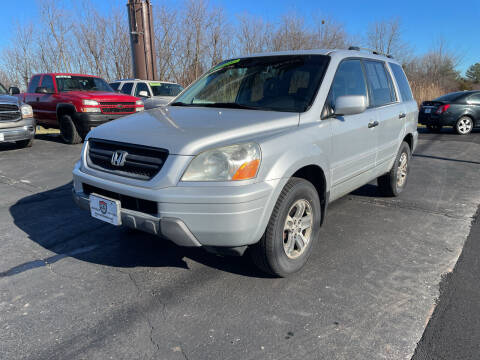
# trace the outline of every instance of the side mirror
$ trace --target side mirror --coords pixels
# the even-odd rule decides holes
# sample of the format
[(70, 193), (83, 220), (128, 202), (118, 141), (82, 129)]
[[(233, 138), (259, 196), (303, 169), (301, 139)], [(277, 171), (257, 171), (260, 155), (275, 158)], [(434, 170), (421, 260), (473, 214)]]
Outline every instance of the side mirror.
[(15, 95), (20, 94), (20, 91), (18, 87), (10, 87), (8, 91), (10, 95)]
[(139, 94), (140, 97), (149, 97), (148, 92), (146, 91), (140, 91)]
[(52, 94), (54, 91), (52, 89), (44, 87), (37, 87), (35, 91), (35, 93), (48, 94)]
[(349, 95), (347, 96), (340, 96), (336, 99), (335, 106), (334, 115), (341, 116), (351, 115), (358, 114), (364, 112), (367, 108), (367, 101), (366, 96), (360, 95)]

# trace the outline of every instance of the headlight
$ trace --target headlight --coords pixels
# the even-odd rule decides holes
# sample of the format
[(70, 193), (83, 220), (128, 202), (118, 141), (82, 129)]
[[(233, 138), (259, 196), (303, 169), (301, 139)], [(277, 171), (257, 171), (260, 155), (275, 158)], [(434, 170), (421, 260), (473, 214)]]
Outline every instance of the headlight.
[(143, 100), (137, 100), (136, 102), (136, 106), (137, 105), (143, 106), (144, 104)]
[(208, 150), (199, 154), (192, 160), (182, 178), (182, 181), (216, 181), (245, 180), (255, 178), (257, 174), (261, 159), (261, 153), (259, 145), (255, 143), (247, 143)]
[(85, 105), (93, 106), (97, 106), (99, 105), (98, 101), (85, 99), (83, 101), (82, 99), (82, 104)]
[(27, 104), (23, 104), (22, 106), (21, 104), (21, 111), (22, 117), (23, 119), (28, 118), (32, 118), (33, 116), (33, 111), (31, 106)]

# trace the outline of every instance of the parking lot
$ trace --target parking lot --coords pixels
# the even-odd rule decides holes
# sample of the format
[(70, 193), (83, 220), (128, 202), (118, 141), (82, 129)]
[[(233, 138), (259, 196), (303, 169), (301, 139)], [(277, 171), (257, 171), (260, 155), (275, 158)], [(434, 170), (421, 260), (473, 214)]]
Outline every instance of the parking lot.
[(374, 185), (368, 185), (331, 204), (320, 238), (305, 269), (285, 279), (269, 278), (255, 269), (248, 259), (215, 256), (198, 249), (181, 248), (150, 235), (108, 225), (92, 218), (75, 206), (71, 197), (71, 170), (80, 153), (81, 145), (69, 146), (61, 143), (56, 135), (39, 135), (32, 149), (18, 149), (8, 144), (0, 145), (0, 337), (1, 359), (351, 359), (411, 359), (434, 309), (442, 276), (453, 269), (471, 229), (472, 220), (480, 203), (480, 136), (478, 132), (462, 137), (444, 129), (442, 134), (421, 133), (417, 150), (412, 160), (408, 188), (399, 198), (381, 198)]

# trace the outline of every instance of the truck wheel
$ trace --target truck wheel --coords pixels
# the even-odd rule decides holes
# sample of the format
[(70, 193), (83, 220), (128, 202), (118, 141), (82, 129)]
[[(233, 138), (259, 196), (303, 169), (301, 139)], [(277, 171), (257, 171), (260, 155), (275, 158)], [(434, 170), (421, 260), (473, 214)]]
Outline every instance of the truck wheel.
[(405, 142), (403, 142), (400, 147), (399, 151), (396, 158), (391, 170), (386, 174), (382, 176), (377, 179), (378, 187), (381, 194), (385, 196), (395, 197), (399, 195), (405, 188), (407, 184), (409, 169), (409, 161), (411, 157), (411, 153), (409, 145)]
[(82, 142), (82, 138), (79, 134), (78, 130), (75, 125), (70, 115), (65, 114), (60, 117), (59, 121), (60, 133), (62, 138), (65, 143), (70, 144), (77, 144)]
[(321, 219), (321, 210), (319, 196), (314, 186), (309, 182), (300, 178), (291, 178), (281, 192), (271, 216), (266, 230), (261, 240), (251, 248), (251, 253), (254, 263), (263, 271), (276, 276), (284, 277), (301, 269), (308, 259), (312, 251), (313, 244), (318, 238)]
[(34, 138), (30, 138), (32, 139), (28, 139), (17, 141), (16, 142), (17, 146), (21, 148), (25, 148), (32, 147), (34, 140)]

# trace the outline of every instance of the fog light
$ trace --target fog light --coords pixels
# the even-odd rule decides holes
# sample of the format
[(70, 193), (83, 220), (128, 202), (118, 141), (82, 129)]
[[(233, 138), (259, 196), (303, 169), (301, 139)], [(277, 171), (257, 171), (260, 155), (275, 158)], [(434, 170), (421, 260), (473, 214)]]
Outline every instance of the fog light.
[(89, 107), (87, 108), (83, 108), (83, 112), (93, 113), (97, 113), (101, 112), (101, 109), (99, 108)]
[(144, 111), (144, 107), (137, 107), (136, 110), (136, 112)]

